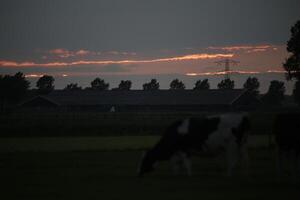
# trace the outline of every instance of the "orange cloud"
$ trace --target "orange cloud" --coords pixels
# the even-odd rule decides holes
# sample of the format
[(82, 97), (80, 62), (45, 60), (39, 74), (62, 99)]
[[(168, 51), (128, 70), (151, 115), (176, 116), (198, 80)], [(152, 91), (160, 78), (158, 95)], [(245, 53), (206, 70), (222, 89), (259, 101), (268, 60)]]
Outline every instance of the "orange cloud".
[(123, 55), (127, 56), (127, 55), (131, 56), (135, 56), (138, 54), (135, 52), (129, 52), (115, 51), (107, 51), (109, 52), (104, 52), (104, 54), (119, 55)]
[(28, 74), (24, 76), (27, 78), (39, 78), (45, 75), (39, 74)]
[[(25, 77), (28, 78), (39, 78), (44, 76), (44, 74), (26, 74)], [(61, 74), (60, 76), (64, 77), (68, 77), (68, 75), (66, 74)]]
[(50, 50), (49, 53), (52, 54), (56, 55), (62, 58), (66, 58), (74, 56), (75, 55), (71, 52), (67, 50), (63, 49), (52, 49), (54, 50)]
[(190, 60), (197, 60), (214, 59), (227, 58), (231, 58), (235, 55), (233, 54), (190, 54), (192, 55), (187, 55), (175, 57), (163, 58), (158, 59), (140, 60), (117, 60), (119, 61), (111, 60), (98, 61), (96, 60), (82, 60), (71, 62), (52, 62), (46, 63), (24, 62), (20, 62), (20, 63), (13, 61), (0, 61), (0, 66), (5, 67), (62, 67), (66, 66), (83, 65), (98, 65), (119, 64), (131, 64), (146, 63), (167, 62), (183, 61)]
[(266, 49), (261, 49), (257, 48), (259, 49), (251, 49), (247, 51), (247, 53), (251, 53), (260, 52), (264, 52), (268, 50)]
[[(99, 52), (91, 51), (83, 49), (78, 50), (76, 51), (72, 51), (61, 48), (56, 48), (58, 49), (55, 49), (47, 51), (47, 53), (61, 58), (66, 58), (80, 56), (91, 56), (100, 55), (103, 53)], [(133, 56), (137, 55), (138, 54), (134, 52), (130, 52), (114, 51), (109, 51), (107, 52), (103, 52), (104, 54), (117, 55), (123, 55), (128, 56), (126, 55)]]
[(81, 56), (87, 55), (92, 53), (93, 55), (94, 53), (95, 52), (91, 52), (87, 50), (81, 49), (82, 50), (78, 50), (75, 54)]
[(231, 52), (238, 51), (247, 51), (247, 53), (258, 52), (265, 51), (269, 49), (276, 50), (278, 49), (272, 45), (246, 45), (244, 46), (233, 46), (217, 47), (208, 47), (208, 49), (215, 50), (222, 50)]
[(271, 73), (288, 73), (286, 71), (280, 70), (269, 70), (266, 72)]
[(81, 49), (77, 51), (70, 51), (65, 49), (57, 48), (59, 49), (54, 49), (47, 52), (53, 55), (55, 55), (61, 58), (67, 58), (77, 56), (95, 55), (98, 53), (87, 50)]
[(218, 71), (220, 72), (212, 72), (196, 73), (186, 73), (187, 76), (205, 76), (218, 75), (233, 74), (258, 74), (262, 72), (254, 71), (226, 71), (228, 72), (222, 71)]
[(184, 75), (191, 76), (208, 76), (217, 75), (234, 74), (253, 74), (270, 73), (286, 73), (285, 71), (275, 70), (270, 70), (266, 71), (261, 71), (263, 72), (255, 71), (232, 71), (224, 72), (226, 71), (212, 72), (196, 73), (190, 72), (192, 73), (187, 73)]

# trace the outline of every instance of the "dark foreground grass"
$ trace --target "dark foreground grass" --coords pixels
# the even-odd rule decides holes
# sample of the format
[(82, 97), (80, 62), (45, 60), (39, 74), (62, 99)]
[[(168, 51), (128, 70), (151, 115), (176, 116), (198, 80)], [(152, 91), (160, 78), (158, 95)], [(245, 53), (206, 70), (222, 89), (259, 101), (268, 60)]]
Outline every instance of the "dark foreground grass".
[(274, 150), (262, 149), (251, 150), (250, 180), (241, 177), (242, 171), (238, 170), (236, 175), (232, 178), (228, 178), (224, 177), (224, 168), (222, 164), (222, 159), (213, 159), (206, 157), (193, 157), (193, 168), (194, 174), (192, 177), (180, 176), (175, 177), (170, 173), (168, 163), (161, 163), (155, 173), (142, 178), (136, 178), (136, 168), (141, 155), (141, 151), (114, 151), (98, 152), (92, 151), (81, 152), (23, 153), (0, 153), (0, 179), (2, 184), (1, 188), (0, 199), (105, 199), (128, 199), (133, 200), (152, 199), (180, 199), (184, 200), (195, 199), (294, 199), (300, 195), (300, 187), (299, 183), (292, 183), (286, 180), (280, 183), (276, 181), (275, 170), (275, 159)]

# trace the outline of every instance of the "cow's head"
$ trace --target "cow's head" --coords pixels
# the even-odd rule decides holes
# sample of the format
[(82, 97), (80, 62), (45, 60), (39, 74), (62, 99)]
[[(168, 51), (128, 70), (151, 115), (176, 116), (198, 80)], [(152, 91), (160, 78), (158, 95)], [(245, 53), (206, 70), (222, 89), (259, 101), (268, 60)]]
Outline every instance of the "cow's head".
[(202, 129), (204, 129), (209, 133), (213, 132), (217, 130), (220, 122), (220, 117), (209, 117), (211, 118), (207, 118), (206, 121), (205, 119), (202, 125)]
[(146, 173), (148, 173), (154, 170), (155, 159), (154, 158), (153, 154), (151, 150), (147, 151), (149, 152), (144, 152), (140, 163), (138, 169), (138, 176), (141, 177)]
[(251, 127), (249, 118), (247, 117), (249, 116), (243, 116), (240, 122), (237, 127), (232, 128), (232, 132), (236, 139), (237, 144), (240, 146), (241, 146), (245, 143), (246, 143), (247, 138), (248, 134), (248, 130), (249, 131)]

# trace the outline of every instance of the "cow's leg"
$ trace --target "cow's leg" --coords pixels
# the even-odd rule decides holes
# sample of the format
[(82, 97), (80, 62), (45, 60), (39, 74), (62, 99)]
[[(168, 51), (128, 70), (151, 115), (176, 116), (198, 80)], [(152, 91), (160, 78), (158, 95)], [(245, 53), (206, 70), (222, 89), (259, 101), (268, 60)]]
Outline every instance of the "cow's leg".
[(178, 175), (180, 171), (181, 166), (179, 165), (181, 165), (180, 162), (181, 162), (180, 158), (178, 154), (174, 154), (170, 159), (170, 161), (172, 169), (174, 175)]
[(191, 162), (187, 154), (183, 152), (179, 152), (179, 156), (180, 156), (185, 169), (188, 176), (191, 176), (192, 174)]
[(227, 164), (227, 176), (231, 177), (233, 175), (233, 171), (236, 166), (238, 159), (239, 155), (238, 154), (238, 148), (237, 144), (233, 143), (231, 143), (227, 146), (226, 150)]
[(277, 176), (279, 181), (281, 180), (283, 171), (283, 167), (284, 159), (285, 155), (284, 155), (285, 153), (280, 149), (278, 149), (277, 155), (278, 153), (277, 160)]
[(240, 153), (240, 159), (242, 166), (243, 173), (248, 179), (249, 177), (249, 157), (248, 148), (246, 145), (242, 147)]
[(296, 148), (296, 150), (290, 150), (288, 153), (288, 157), (289, 171), (291, 178), (293, 181), (297, 181), (297, 180), (299, 177), (299, 161), (300, 157), (299, 153)]
[(279, 159), (278, 167), (279, 173), (279, 180), (280, 180), (282, 176), (282, 173), (284, 170), (285, 167), (287, 171), (290, 179), (295, 181), (297, 178), (297, 153), (292, 150), (288, 150), (290, 151), (282, 151), (279, 156), (280, 156)]
[(172, 156), (170, 160), (171, 162), (172, 170), (174, 175), (178, 175), (181, 171), (181, 170), (185, 170), (188, 176), (191, 176), (192, 173), (191, 168), (191, 162), (186, 153), (182, 152), (178, 152)]
[(300, 156), (300, 152), (297, 151), (296, 154), (296, 156), (295, 160), (297, 161), (295, 161), (296, 175), (297, 181), (299, 179), (300, 173), (299, 175), (300, 171), (299, 164)]
[(289, 160), (290, 158), (290, 166), (292, 179), (295, 181), (297, 180), (297, 170), (298, 166), (297, 168), (298, 163), (297, 159), (298, 159), (297, 153), (294, 151), (293, 151), (289, 154), (291, 154)]
[(138, 176), (140, 173), (141, 175), (141, 169), (142, 163), (145, 157), (146, 153), (146, 151), (143, 151), (142, 154), (141, 158), (138, 164), (137, 171)]
[(286, 160), (286, 164), (287, 172), (289, 176), (293, 176), (294, 172), (292, 171), (294, 170), (293, 163), (294, 165), (293, 156), (293, 151), (290, 150), (285, 153)]

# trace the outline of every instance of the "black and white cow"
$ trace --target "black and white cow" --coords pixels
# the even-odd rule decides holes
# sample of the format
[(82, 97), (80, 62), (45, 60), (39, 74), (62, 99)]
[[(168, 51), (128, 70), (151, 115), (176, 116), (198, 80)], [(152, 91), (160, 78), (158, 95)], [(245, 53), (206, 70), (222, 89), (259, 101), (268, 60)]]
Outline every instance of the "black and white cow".
[(239, 159), (242, 158), (247, 161), (248, 157), (247, 147), (246, 147), (248, 131), (250, 128), (250, 123), (246, 113), (234, 113), (232, 114), (228, 114), (204, 117), (199, 119), (191, 118), (175, 122), (170, 126), (167, 129), (165, 133), (156, 145), (145, 153), (141, 161), (138, 171), (138, 175), (141, 176), (154, 170), (154, 166), (160, 161), (169, 160), (173, 164), (175, 173), (179, 168), (183, 168), (187, 171), (187, 175), (191, 175), (191, 163), (189, 159), (193, 152), (202, 151), (211, 154), (216, 154), (225, 152), (227, 156), (228, 166), (228, 175), (232, 176), (232, 171)]
[(298, 164), (300, 155), (300, 133), (299, 129), (300, 125), (300, 113), (288, 113), (284, 114), (279, 114), (276, 118), (274, 122), (274, 127), (273, 131), (275, 135), (275, 138), (278, 149), (278, 175), (280, 176), (282, 175), (282, 171), (284, 160), (288, 160), (289, 162), (290, 169), (289, 169), (292, 173), (293, 177), (296, 178), (298, 168)]

